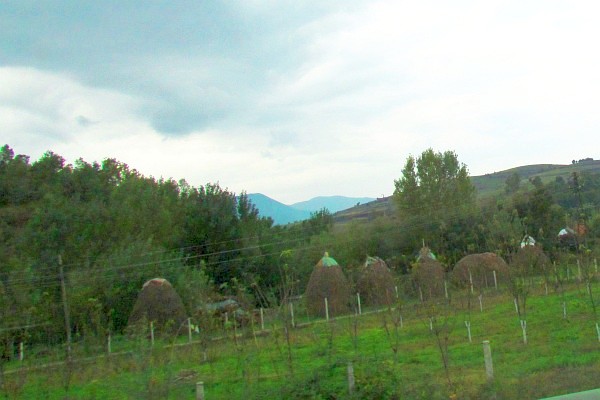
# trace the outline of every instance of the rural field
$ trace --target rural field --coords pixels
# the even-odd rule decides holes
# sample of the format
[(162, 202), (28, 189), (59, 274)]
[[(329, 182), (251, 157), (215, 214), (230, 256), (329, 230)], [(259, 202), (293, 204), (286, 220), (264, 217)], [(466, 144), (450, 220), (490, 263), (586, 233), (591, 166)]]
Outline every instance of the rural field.
[[(600, 334), (596, 326), (594, 297), (598, 284), (587, 286), (573, 270), (569, 283), (566, 276), (549, 288), (542, 278), (530, 279), (526, 301), (526, 345), (521, 323), (524, 309), (518, 317), (512, 292), (502, 285), (496, 289), (492, 284), (478, 292), (450, 287), (448, 298), (422, 301), (403, 297), (402, 281), (397, 281), (400, 296), (388, 307), (367, 308), (327, 320), (308, 317), (302, 298), (279, 310), (263, 310), (263, 320), (258, 312), (243, 326), (225, 323), (189, 336), (185, 327), (183, 336), (156, 338), (152, 344), (147, 332), (112, 338), (111, 355), (107, 354), (106, 342), (74, 339), (72, 361), (65, 360), (64, 346), (29, 350), (22, 361), (13, 361), (2, 366), (2, 386), (4, 398), (72, 399), (195, 399), (197, 382), (202, 382), (206, 399), (264, 398), (319, 399), (365, 398), (466, 399), (470, 398), (533, 399), (596, 388), (600, 379)], [(482, 341), (490, 342), (493, 365), (493, 378), (487, 379)], [(354, 387), (349, 389), (349, 365), (353, 371)], [(467, 322), (470, 326), (471, 343), (467, 329)]]

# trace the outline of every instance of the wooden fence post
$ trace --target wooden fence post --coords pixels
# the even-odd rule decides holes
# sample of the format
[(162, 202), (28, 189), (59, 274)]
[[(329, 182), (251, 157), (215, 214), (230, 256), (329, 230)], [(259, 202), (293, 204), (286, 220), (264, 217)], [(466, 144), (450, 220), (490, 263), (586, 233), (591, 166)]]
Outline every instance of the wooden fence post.
[(484, 340), (486, 341), (483, 341), (483, 348), (485, 365), (486, 375), (488, 380), (492, 380), (493, 378), (493, 365), (491, 351), (490, 343), (488, 340)]
[(291, 326), (294, 327), (295, 327), (295, 323), (294, 312), (293, 304), (291, 301), (289, 304), (291, 319)]
[(264, 310), (261, 306), (260, 311), (261, 328), (262, 331), (263, 329), (263, 332), (265, 328), (264, 327)]
[(475, 293), (474, 292), (473, 281), (471, 272), (469, 269), (469, 276), (470, 286), (471, 294)]
[(192, 341), (192, 334), (191, 319), (189, 316), (187, 320), (188, 328), (188, 342), (191, 343)]
[(496, 272), (497, 271), (493, 270), (494, 284), (496, 290), (498, 290), (497, 277)]

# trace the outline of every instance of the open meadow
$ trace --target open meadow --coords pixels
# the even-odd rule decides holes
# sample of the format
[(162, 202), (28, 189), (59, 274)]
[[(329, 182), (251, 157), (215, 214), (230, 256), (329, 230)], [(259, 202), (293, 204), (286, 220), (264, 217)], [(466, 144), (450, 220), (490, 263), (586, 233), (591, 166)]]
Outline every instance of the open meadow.
[[(466, 289), (450, 288), (449, 303), (444, 299), (429, 303), (400, 296), (390, 308), (365, 309), (327, 320), (308, 317), (301, 298), (295, 303), (293, 320), (287, 307), (280, 310), (265, 310), (262, 322), (258, 313), (242, 327), (229, 323), (193, 334), (191, 342), (184, 328), (184, 334), (174, 338), (156, 338), (153, 346), (147, 332), (112, 338), (110, 356), (105, 343), (74, 340), (72, 361), (64, 358), (64, 346), (58, 345), (44, 351), (29, 350), (22, 361), (12, 361), (2, 366), (2, 393), (6, 399), (28, 398), (45, 399), (195, 399), (197, 382), (202, 382), (206, 399), (251, 399), (274, 398), (298, 399), (389, 398), (432, 399), (467, 398), (531, 399), (596, 388), (600, 379), (600, 334), (597, 330), (591, 301), (597, 288), (591, 285), (592, 297), (584, 283), (574, 279), (557, 291), (558, 285), (547, 291), (541, 280), (536, 280), (527, 299), (526, 342), (512, 295), (507, 289), (490, 287), (483, 290), (481, 296)], [(482, 341), (489, 341), (493, 360), (493, 380), (486, 377)], [(353, 388), (349, 387), (349, 368), (353, 371)], [(470, 327), (471, 343), (466, 324)]]

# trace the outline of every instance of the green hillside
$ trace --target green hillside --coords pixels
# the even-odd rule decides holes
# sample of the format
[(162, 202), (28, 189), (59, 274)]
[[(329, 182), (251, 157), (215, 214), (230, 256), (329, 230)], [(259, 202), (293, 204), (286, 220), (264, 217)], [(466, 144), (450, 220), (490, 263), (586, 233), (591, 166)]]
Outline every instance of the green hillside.
[[(600, 160), (586, 160), (567, 165), (547, 164), (540, 164), (521, 166), (502, 171), (484, 175), (471, 177), (479, 198), (503, 194), (506, 179), (516, 172), (520, 176), (523, 183), (527, 183), (529, 180), (539, 176), (544, 183), (548, 183), (559, 177), (566, 179), (574, 172), (587, 172), (600, 173)], [(389, 196), (335, 213), (334, 218), (335, 222), (341, 224), (354, 220), (363, 221), (370, 221), (381, 216), (393, 216), (395, 213), (395, 209), (392, 196)]]
[(484, 197), (496, 194), (504, 190), (505, 182), (507, 178), (516, 172), (521, 177), (522, 181), (527, 181), (539, 176), (545, 184), (559, 177), (567, 178), (574, 172), (589, 172), (600, 173), (600, 160), (589, 160), (566, 165), (548, 164), (537, 164), (517, 167), (502, 171), (484, 175), (471, 177), (472, 181), (476, 188), (480, 197)]

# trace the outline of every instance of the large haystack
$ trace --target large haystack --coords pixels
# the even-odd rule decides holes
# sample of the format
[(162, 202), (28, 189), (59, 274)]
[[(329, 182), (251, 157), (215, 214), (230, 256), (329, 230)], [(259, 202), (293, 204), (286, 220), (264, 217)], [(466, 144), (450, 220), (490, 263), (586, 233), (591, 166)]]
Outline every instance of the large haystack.
[(341, 315), (349, 310), (350, 290), (348, 282), (341, 268), (336, 261), (326, 253), (324, 257), (317, 263), (310, 277), (306, 291), (307, 306), (310, 313), (315, 316), (325, 316), (325, 298), (327, 298), (329, 316)]
[[(166, 279), (159, 278), (155, 278), (144, 283), (129, 319), (128, 325), (131, 327), (144, 323), (148, 323), (152, 321), (155, 329), (155, 333), (173, 333), (178, 331), (182, 323), (186, 320), (187, 316), (186, 310), (180, 297), (172, 286)], [(147, 327), (140, 327), (139, 328), (144, 329)]]
[(369, 257), (368, 255), (361, 276), (357, 283), (357, 290), (360, 294), (362, 302), (366, 305), (388, 305), (392, 303), (396, 297), (395, 292), (393, 276), (386, 264), (380, 257)]
[(458, 285), (462, 287), (469, 286), (471, 277), (474, 289), (480, 291), (487, 287), (494, 287), (494, 270), (496, 273), (496, 279), (498, 283), (506, 281), (508, 277), (508, 264), (499, 256), (494, 253), (487, 252), (485, 253), (472, 254), (464, 257), (456, 264), (452, 272), (452, 280)]
[(438, 297), (443, 296), (445, 292), (444, 285), (444, 268), (441, 263), (437, 260), (435, 256), (428, 247), (423, 247), (420, 251), (417, 261), (412, 270), (412, 279), (419, 296), (426, 300)]
[(536, 245), (527, 245), (522, 247), (521, 247), (513, 257), (510, 265), (511, 269), (518, 270), (519, 275), (528, 276), (542, 274), (546, 274), (549, 270), (551, 266), (550, 260), (541, 247)]

